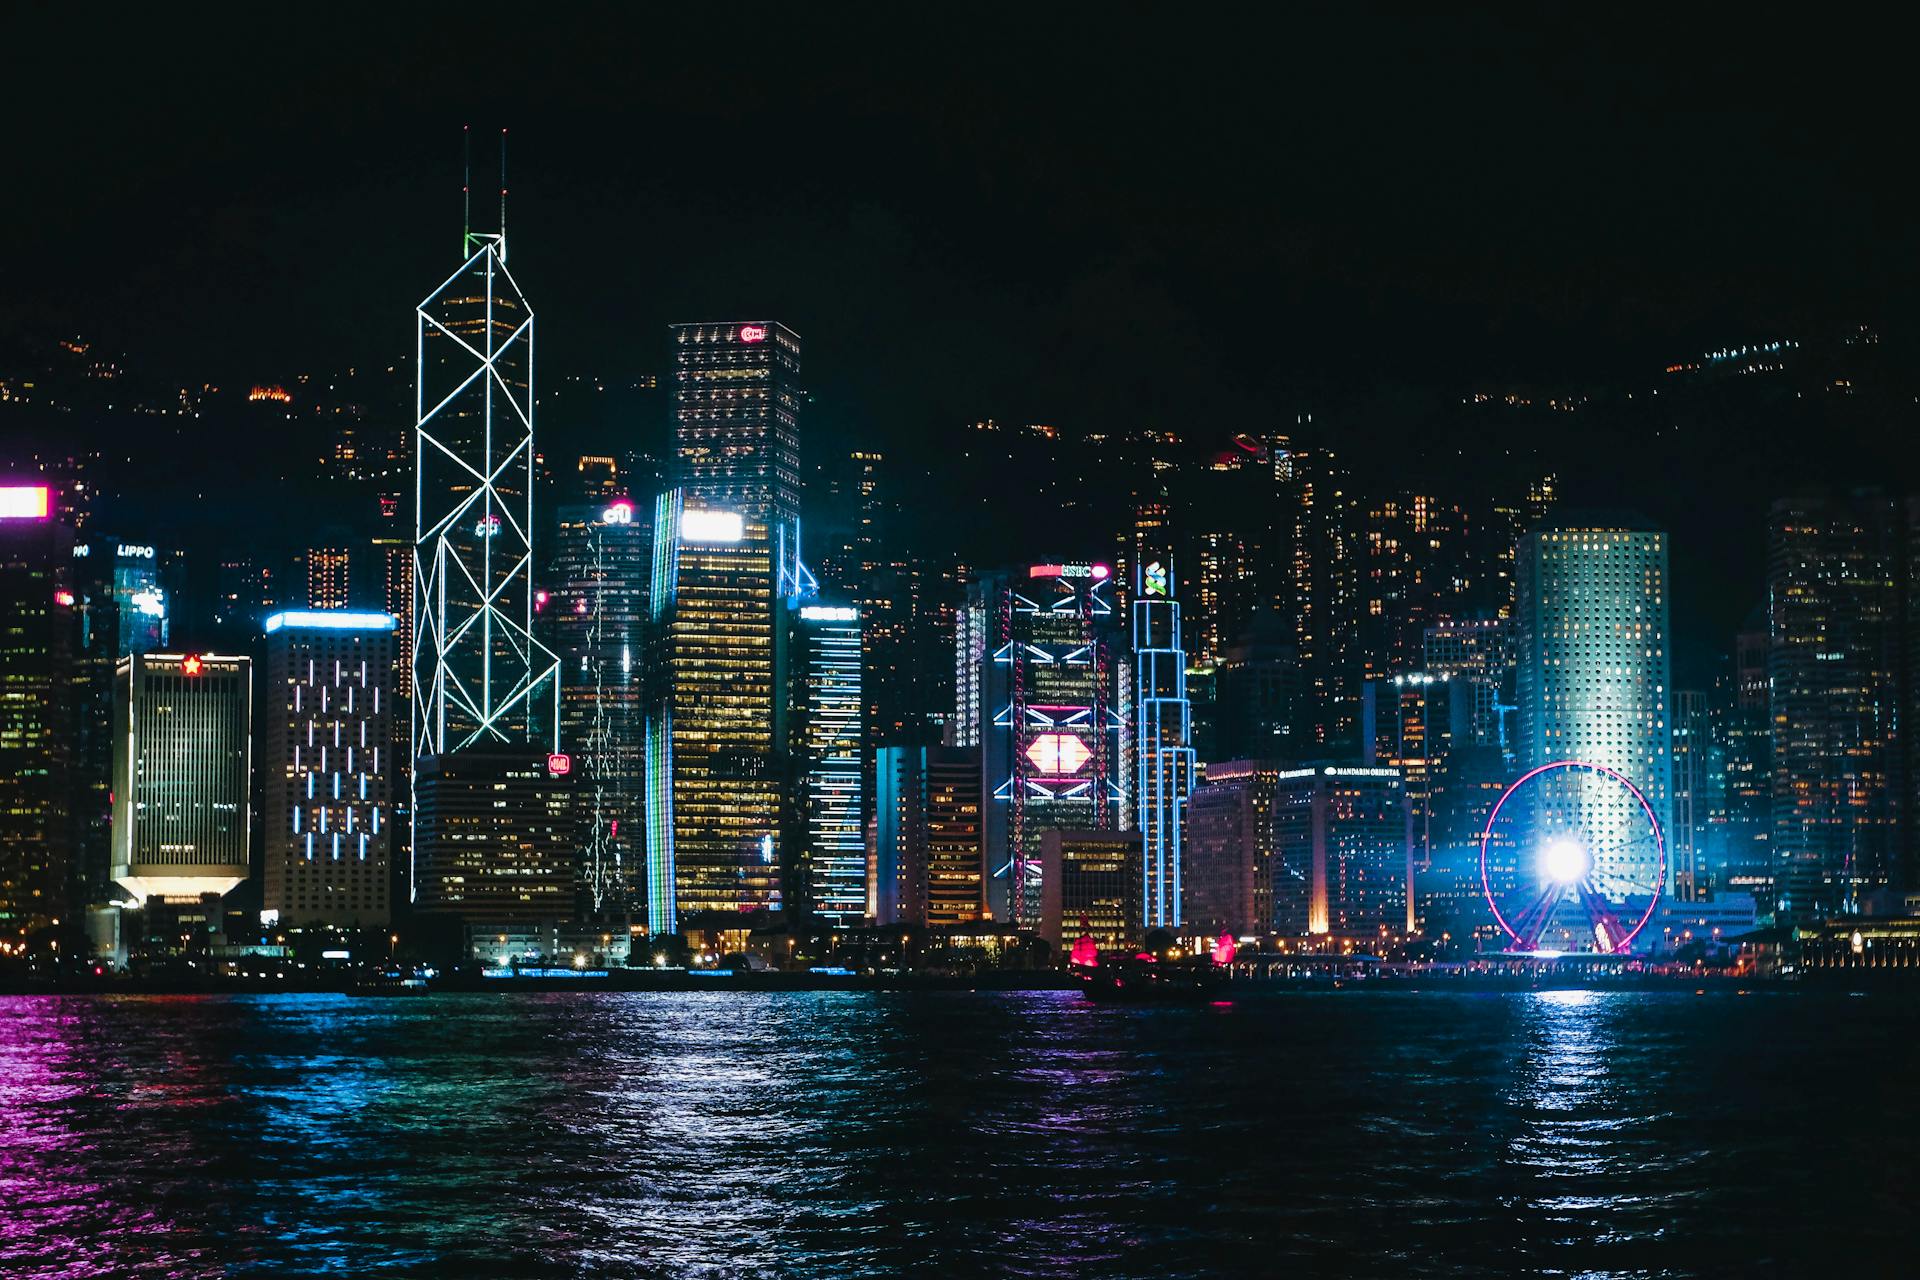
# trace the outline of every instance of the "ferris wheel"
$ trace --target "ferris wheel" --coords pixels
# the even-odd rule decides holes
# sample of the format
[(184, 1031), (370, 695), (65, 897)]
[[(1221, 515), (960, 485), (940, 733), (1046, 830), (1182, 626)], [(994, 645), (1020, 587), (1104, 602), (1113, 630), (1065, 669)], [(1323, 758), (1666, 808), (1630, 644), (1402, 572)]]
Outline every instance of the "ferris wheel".
[(1480, 874), (1484, 894), (1498, 924), (1519, 952), (1624, 954), (1654, 914), (1667, 875), (1664, 834), (1648, 798), (1624, 774), (1602, 765), (1566, 760), (1539, 766), (1513, 782), (1495, 803), (1480, 841)]

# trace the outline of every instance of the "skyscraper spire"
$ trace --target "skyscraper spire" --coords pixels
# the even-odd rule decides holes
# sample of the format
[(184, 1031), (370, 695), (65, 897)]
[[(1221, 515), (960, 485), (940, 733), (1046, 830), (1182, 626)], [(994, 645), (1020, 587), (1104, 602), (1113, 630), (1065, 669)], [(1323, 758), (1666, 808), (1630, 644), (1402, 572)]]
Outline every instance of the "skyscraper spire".
[(471, 140), (470, 125), (463, 125), (463, 232), (461, 255), (463, 259), (472, 252), (471, 213)]

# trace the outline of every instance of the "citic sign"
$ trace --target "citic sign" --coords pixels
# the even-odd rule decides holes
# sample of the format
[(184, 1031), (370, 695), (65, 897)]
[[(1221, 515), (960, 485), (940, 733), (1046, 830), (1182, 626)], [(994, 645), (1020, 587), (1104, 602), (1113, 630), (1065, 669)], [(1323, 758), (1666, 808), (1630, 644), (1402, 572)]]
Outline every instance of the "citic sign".
[(765, 326), (755, 325), (743, 325), (739, 331), (739, 340), (743, 343), (756, 343), (763, 342), (767, 336), (767, 330)]
[(547, 757), (547, 767), (550, 775), (555, 777), (568, 775), (571, 770), (571, 760), (569, 755), (561, 753), (553, 753)]

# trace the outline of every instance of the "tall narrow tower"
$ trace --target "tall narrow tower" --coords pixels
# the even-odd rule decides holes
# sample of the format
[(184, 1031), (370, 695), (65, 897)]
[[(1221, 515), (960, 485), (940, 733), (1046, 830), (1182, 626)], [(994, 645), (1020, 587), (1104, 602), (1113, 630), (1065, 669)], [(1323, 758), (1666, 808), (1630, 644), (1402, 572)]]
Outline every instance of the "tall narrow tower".
[(467, 261), (417, 307), (416, 532), (414, 552), (412, 697), (412, 896), (416, 911), (463, 921), (468, 954), (488, 958), (558, 949), (558, 930), (573, 917), (577, 886), (570, 819), (570, 759), (560, 753), (560, 681), (556, 655), (533, 636), (533, 314), (506, 265), (505, 230), (491, 235), (466, 235)]
[(471, 747), (558, 747), (559, 691), (556, 656), (532, 635), (533, 313), (507, 268), (505, 234), (467, 235), (468, 260), (417, 307), (416, 388), (416, 508), (412, 740), (414, 757), (441, 755)]
[(1172, 567), (1156, 559), (1135, 567), (1135, 594), (1133, 602), (1135, 819), (1143, 838), (1142, 924), (1146, 929), (1175, 928), (1183, 924), (1183, 876), (1188, 802), (1195, 787), (1196, 757), (1191, 735), (1191, 708), (1186, 689), (1186, 657), (1182, 644), (1180, 604), (1175, 600)]

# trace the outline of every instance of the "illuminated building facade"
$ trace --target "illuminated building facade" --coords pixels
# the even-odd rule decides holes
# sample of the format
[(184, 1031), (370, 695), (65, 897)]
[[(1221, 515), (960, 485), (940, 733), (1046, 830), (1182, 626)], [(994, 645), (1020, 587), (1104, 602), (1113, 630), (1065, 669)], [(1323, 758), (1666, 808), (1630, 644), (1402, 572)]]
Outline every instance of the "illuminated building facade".
[(476, 748), (419, 758), (414, 764), (415, 841), (413, 878), (417, 914), (455, 918), (465, 924), (468, 953), (486, 954), (489, 937), (501, 930), (510, 938), (529, 928), (537, 933), (573, 919), (579, 892), (568, 758), (525, 748), (518, 749)]
[(463, 240), (466, 261), (416, 308), (415, 528), (412, 577), (411, 756), (411, 885), (416, 913), (464, 921), (470, 954), (487, 929), (568, 920), (574, 915), (576, 884), (571, 856), (570, 760), (560, 752), (558, 661), (533, 633), (534, 315), (507, 268), (506, 236), (469, 234)]
[(1714, 889), (1749, 894), (1767, 912), (1775, 900), (1772, 852), (1772, 727), (1769, 721), (1768, 646), (1766, 612), (1758, 610), (1736, 636), (1732, 666), (1723, 678), (1724, 690), (1716, 709), (1721, 718), (1717, 736), (1723, 747), (1725, 824), (1713, 846)]
[(648, 921), (652, 934), (675, 933), (684, 919), (699, 913), (781, 909), (785, 897), (779, 846), (783, 817), (786, 688), (780, 679), (784, 626), (775, 628), (776, 565), (765, 522), (731, 509), (698, 505), (680, 488), (661, 495), (655, 507), (644, 743)]
[(537, 624), (561, 662), (561, 737), (572, 760), (577, 839), (588, 914), (625, 927), (625, 919), (640, 906), (644, 889), (644, 632), (652, 555), (650, 515), (626, 497), (559, 506), (547, 591), (536, 593)]
[(1205, 781), (1190, 799), (1185, 891), (1186, 923), (1194, 932), (1210, 935), (1264, 933), (1274, 928), (1274, 816), (1280, 768), (1268, 761), (1231, 761), (1209, 764)]
[(1687, 903), (1703, 899), (1713, 887), (1708, 856), (1709, 833), (1724, 823), (1725, 760), (1715, 727), (1717, 721), (1709, 692), (1675, 691), (1672, 718), (1673, 825), (1668, 842), (1672, 864), (1672, 897)]
[(309, 546), (303, 553), (306, 607), (311, 610), (348, 609), (352, 594), (353, 555), (351, 546), (340, 543)]
[(800, 515), (799, 384), (801, 345), (798, 335), (775, 321), (672, 324), (674, 357), (675, 480), (695, 507), (732, 509), (768, 528), (770, 542), (796, 538)]
[(807, 912), (839, 929), (859, 925), (868, 915), (863, 769), (862, 623), (859, 608), (809, 603), (796, 609), (793, 671), (797, 682), (792, 758), (797, 778), (797, 869)]
[(1358, 942), (1411, 933), (1414, 927), (1412, 889), (1412, 825), (1399, 770), (1390, 767), (1317, 765), (1281, 770), (1275, 776), (1273, 891), (1276, 929), (1289, 935), (1329, 935)]
[(1786, 499), (1772, 505), (1768, 523), (1768, 666), (1772, 736), (1772, 850), (1776, 879), (1776, 915), (1785, 922), (1806, 923), (1859, 910), (1863, 895), (1898, 884), (1899, 677), (1901, 657), (1900, 517), (1894, 500), (1872, 491), (1844, 495)]
[(960, 692), (956, 709), (956, 745), (980, 745), (987, 806), (985, 829), (989, 904), (996, 920), (1036, 927), (1041, 907), (1040, 839), (1049, 829), (1118, 830), (1130, 821), (1127, 712), (1132, 700), (1125, 667), (1116, 653), (1117, 619), (1109, 596), (1111, 569), (1103, 564), (1051, 563), (978, 575), (970, 582), (959, 637)]
[[(1289, 753), (1293, 757), (1358, 754), (1362, 662), (1361, 598), (1364, 545), (1351, 475), (1329, 449), (1294, 449), (1287, 452), (1282, 492), (1288, 571), (1283, 590), (1272, 604), (1292, 622), (1292, 642), (1303, 681), (1303, 704), (1295, 734), (1306, 739)], [(1263, 748), (1250, 754), (1273, 754)]]
[(394, 780), (399, 766), (394, 749), (394, 638), (397, 620), (392, 614), (326, 610), (281, 612), (266, 618), (266, 682), (262, 693), (263, 907), (286, 926), (382, 927), (391, 921)]
[(1429, 494), (1399, 495), (1369, 504), (1363, 529), (1359, 565), (1360, 656), (1367, 679), (1420, 668), (1426, 628), (1457, 611), (1470, 584), (1464, 542), (1466, 516), (1460, 507)]
[(1152, 559), (1136, 567), (1132, 606), (1133, 779), (1134, 823), (1141, 835), (1143, 927), (1176, 928), (1183, 923), (1182, 890), (1188, 802), (1195, 785), (1196, 759), (1192, 741), (1192, 714), (1186, 686), (1187, 659), (1182, 643), (1180, 603), (1174, 598), (1174, 578), (1171, 564)]
[(71, 802), (74, 739), (70, 698), (74, 674), (72, 646), (75, 598), (69, 584), (73, 534), (53, 518), (52, 494), (47, 486), (0, 484), (0, 942), (17, 945), (48, 935), (73, 916), (69, 879), (77, 832)]
[(1442, 620), (1426, 628), (1423, 643), (1424, 670), (1437, 677), (1466, 680), (1472, 697), (1470, 732), (1475, 743), (1496, 745), (1503, 751), (1512, 751), (1508, 718), (1512, 710), (1514, 670), (1510, 620), (1503, 618), (1459, 618)]
[(161, 552), (152, 544), (126, 541), (105, 535), (94, 535), (78, 541), (73, 548), (75, 591), (94, 600), (110, 602), (110, 608), (100, 608), (98, 621), (104, 623), (110, 616), (115, 628), (111, 643), (115, 659), (164, 647), (170, 636), (171, 594), (163, 581)]
[(229, 892), (249, 876), (252, 715), (252, 659), (242, 656), (149, 653), (131, 655), (117, 664), (114, 697), (112, 880), (140, 903), (155, 898), (189, 901)]
[(481, 746), (558, 752), (558, 660), (533, 636), (533, 478), (534, 472), (533, 313), (507, 268), (505, 235), (469, 236), (470, 257), (416, 309), (416, 516), (413, 577), (412, 747), (415, 758)]
[(1110, 830), (1049, 829), (1039, 838), (1040, 902), (1036, 923), (1039, 934), (1058, 951), (1083, 935), (1089, 936), (1102, 948), (1136, 945), (1145, 938), (1140, 833)]
[(1414, 856), (1417, 869), (1426, 870), (1434, 854), (1453, 838), (1478, 833), (1454, 829), (1449, 821), (1448, 786), (1463, 777), (1460, 758), (1477, 752), (1477, 770), (1491, 765), (1498, 773), (1502, 764), (1496, 743), (1477, 733), (1478, 685), (1471, 678), (1424, 671), (1411, 671), (1368, 681), (1363, 698), (1363, 733), (1366, 763), (1391, 766), (1400, 770), (1414, 829)]
[(1194, 552), (1190, 559), (1197, 571), (1188, 576), (1189, 593), (1196, 606), (1195, 624), (1190, 626), (1194, 666), (1215, 667), (1223, 660), (1229, 647), (1247, 633), (1251, 620), (1251, 594), (1246, 585), (1252, 575), (1252, 560), (1245, 537), (1236, 532), (1214, 530), (1199, 533), (1193, 540)]
[(875, 881), (875, 916), (880, 924), (922, 924), (938, 926), (976, 923), (987, 919), (983, 841), (983, 798), (980, 754), (977, 747), (891, 746), (876, 750)]
[[(1565, 521), (1527, 535), (1519, 546), (1516, 633), (1519, 766), (1522, 771), (1560, 760), (1574, 760), (1618, 771), (1643, 793), (1663, 832), (1672, 831), (1668, 551), (1666, 534), (1631, 519)], [(1566, 800), (1577, 812), (1575, 823), (1605, 842), (1614, 831), (1625, 845), (1645, 821), (1630, 794), (1608, 791), (1596, 799), (1569, 773)], [(1649, 841), (1632, 841), (1627, 849), (1593, 849), (1595, 874), (1612, 894), (1651, 894), (1661, 876), (1657, 849)]]

